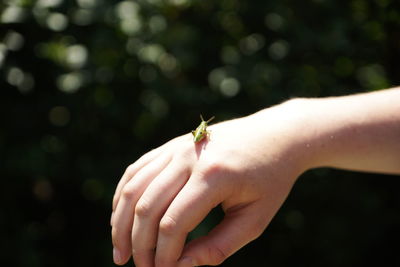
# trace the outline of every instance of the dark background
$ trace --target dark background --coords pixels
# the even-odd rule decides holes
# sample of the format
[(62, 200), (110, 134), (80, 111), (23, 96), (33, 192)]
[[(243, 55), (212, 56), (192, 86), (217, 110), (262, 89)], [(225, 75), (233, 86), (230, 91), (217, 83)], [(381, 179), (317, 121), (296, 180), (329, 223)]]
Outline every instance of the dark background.
[[(218, 121), (245, 115), (293, 97), (319, 97), (377, 90), (400, 84), (400, 2), (395, 0), (254, 0), (250, 1), (228, 0), (143, 0), (133, 1), (83, 0), (2, 0), (0, 7), (0, 266), (113, 266), (109, 221), (112, 196), (116, 185), (126, 166), (137, 159), (140, 155), (174, 137), (188, 132), (198, 125), (200, 112), (207, 118), (215, 114)], [(398, 248), (400, 218), (399, 211), (399, 177), (320, 169), (307, 172), (299, 179), (287, 201), (264, 234), (226, 261), (222, 266), (399, 266)], [(193, 235), (205, 233), (221, 214), (216, 211)]]

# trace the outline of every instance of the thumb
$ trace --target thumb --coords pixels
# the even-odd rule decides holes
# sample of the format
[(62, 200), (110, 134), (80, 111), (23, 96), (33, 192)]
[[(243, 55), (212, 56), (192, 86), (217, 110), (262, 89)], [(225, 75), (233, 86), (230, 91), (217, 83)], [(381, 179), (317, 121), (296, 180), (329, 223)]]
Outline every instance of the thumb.
[(190, 266), (213, 265), (219, 265), (230, 256), (245, 245), (259, 236), (264, 230), (267, 224), (266, 220), (262, 217), (258, 208), (255, 206), (246, 206), (245, 208), (231, 212), (228, 212), (222, 222), (218, 225), (207, 235), (194, 240), (188, 243), (185, 247), (180, 261), (178, 266), (186, 267)]

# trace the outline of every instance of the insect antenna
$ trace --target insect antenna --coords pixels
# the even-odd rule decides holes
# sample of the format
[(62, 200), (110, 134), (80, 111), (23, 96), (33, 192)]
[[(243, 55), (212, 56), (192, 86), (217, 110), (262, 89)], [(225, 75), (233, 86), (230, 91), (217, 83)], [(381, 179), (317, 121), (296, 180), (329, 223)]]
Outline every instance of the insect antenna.
[(208, 123), (214, 119), (216, 117), (214, 116), (213, 116), (208, 120), (205, 122)]

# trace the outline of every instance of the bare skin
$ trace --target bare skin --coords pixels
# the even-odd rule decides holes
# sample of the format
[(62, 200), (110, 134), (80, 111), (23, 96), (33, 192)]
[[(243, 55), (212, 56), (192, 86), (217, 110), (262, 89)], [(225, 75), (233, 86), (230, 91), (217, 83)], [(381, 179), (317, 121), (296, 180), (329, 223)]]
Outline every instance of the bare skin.
[[(181, 267), (219, 264), (242, 247), (262, 234), (288, 195), (295, 181), (304, 171), (319, 167), (328, 167), (393, 174), (400, 174), (400, 87), (378, 92), (351, 96), (314, 99), (295, 99), (242, 118), (210, 125), (211, 137), (195, 144), (191, 133), (176, 138), (143, 156), (127, 168), (117, 187), (114, 197), (111, 222), (115, 264), (123, 265), (133, 256), (136, 267)], [(196, 227), (216, 205), (222, 205), (225, 215), (224, 220), (206, 236), (185, 244), (187, 234)]]

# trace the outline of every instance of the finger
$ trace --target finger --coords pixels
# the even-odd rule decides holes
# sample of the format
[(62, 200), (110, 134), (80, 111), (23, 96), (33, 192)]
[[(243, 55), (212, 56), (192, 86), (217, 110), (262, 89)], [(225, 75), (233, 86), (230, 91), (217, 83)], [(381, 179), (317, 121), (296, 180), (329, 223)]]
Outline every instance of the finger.
[(136, 173), (135, 177), (125, 184), (121, 191), (119, 200), (113, 216), (112, 229), (112, 239), (114, 247), (114, 261), (118, 264), (123, 264), (128, 260), (131, 254), (131, 233), (133, 221), (134, 211), (137, 202), (147, 187), (156, 176), (167, 166), (170, 161), (170, 155), (165, 155), (156, 159), (148, 164)]
[(125, 184), (141, 169), (146, 165), (157, 157), (161, 151), (161, 150), (162, 149), (159, 148), (152, 150), (145, 154), (140, 158), (132, 164), (128, 166), (118, 184), (114, 195), (113, 200), (112, 210), (115, 211), (115, 209), (118, 203), (121, 193), (121, 191)]
[(156, 246), (158, 227), (161, 218), (172, 201), (184, 185), (189, 177), (189, 168), (185, 167), (180, 160), (173, 160), (151, 183), (147, 188), (137, 203), (135, 210), (134, 222), (132, 232), (132, 253), (136, 267), (149, 267), (154, 266), (154, 250)]
[(155, 259), (156, 267), (169, 267), (176, 266), (178, 259), (180, 258), (187, 234), (197, 226), (213, 208), (221, 202), (224, 197), (224, 193), (218, 187), (215, 183), (208, 181), (199, 177), (191, 177), (173, 201), (165, 213), (160, 222), (157, 244), (156, 255)]
[(245, 245), (259, 236), (264, 230), (267, 224), (264, 220), (259, 218), (260, 208), (255, 205), (246, 206), (243, 210), (239, 210), (226, 215), (223, 221), (212, 230), (208, 235), (192, 241), (185, 247), (178, 265), (184, 267), (189, 266), (218, 265), (234, 253)]

